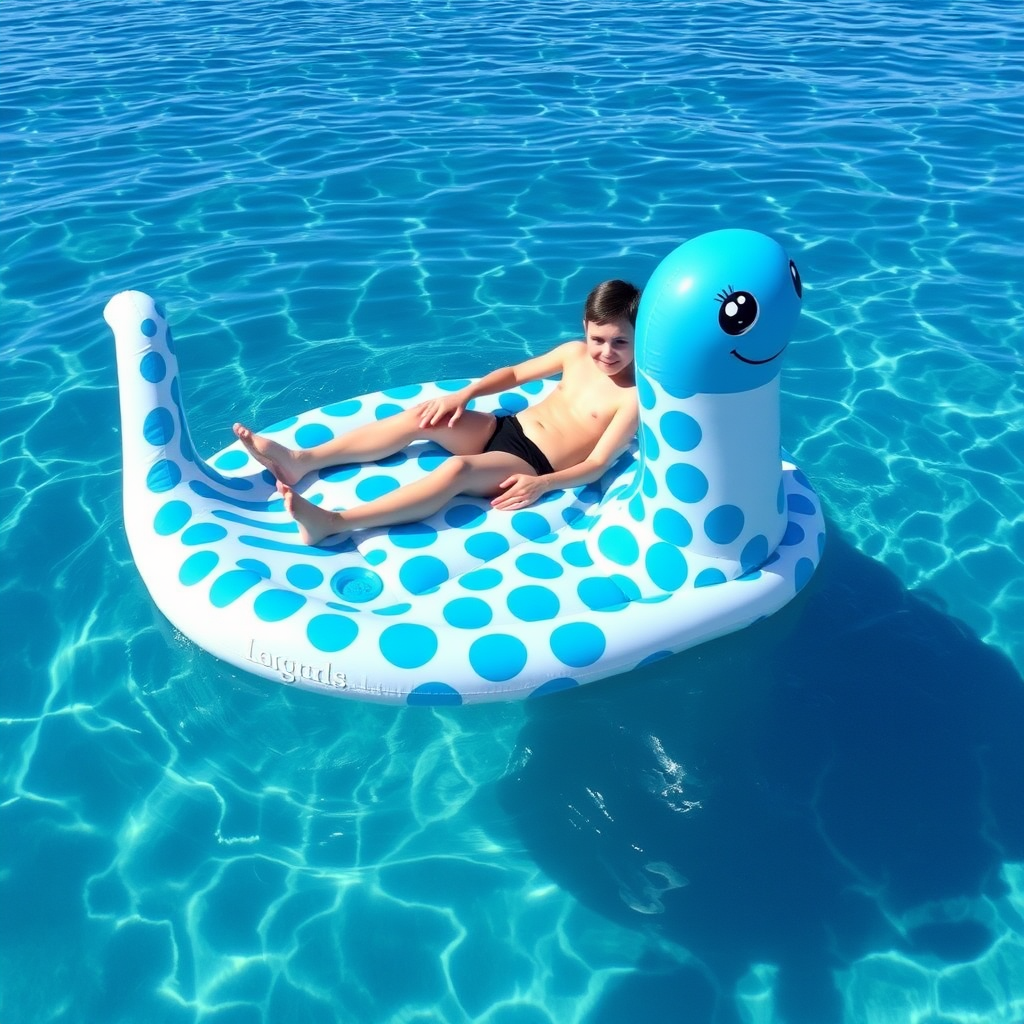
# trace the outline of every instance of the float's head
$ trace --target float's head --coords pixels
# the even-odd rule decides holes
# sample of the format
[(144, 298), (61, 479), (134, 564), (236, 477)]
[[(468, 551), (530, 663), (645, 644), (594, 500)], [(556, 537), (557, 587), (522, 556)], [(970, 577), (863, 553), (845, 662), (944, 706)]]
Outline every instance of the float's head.
[(636, 324), (636, 369), (658, 383), (673, 397), (682, 398), (698, 394), (740, 393), (760, 387), (777, 376), (801, 306), (801, 282), (797, 268), (777, 242), (757, 232), (743, 229), (726, 229), (703, 234), (679, 246), (660, 263), (643, 292)]

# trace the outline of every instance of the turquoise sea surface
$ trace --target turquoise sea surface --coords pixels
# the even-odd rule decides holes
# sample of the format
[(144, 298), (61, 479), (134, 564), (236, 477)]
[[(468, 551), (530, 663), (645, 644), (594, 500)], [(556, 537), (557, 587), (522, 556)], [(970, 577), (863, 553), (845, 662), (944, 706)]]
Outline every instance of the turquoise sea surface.
[[(7, 1024), (979, 1024), (1024, 1020), (1024, 11), (1016, 0), (713, 3), (509, 0), (6, 1), (0, 9), (0, 318), (0, 597), (0, 1018)], [(119, 413), (113, 342), (100, 313), (111, 294), (134, 287), (156, 295), (173, 321), (195, 444), (207, 456), (228, 444), (234, 418), (265, 425), (311, 407), (401, 383), (476, 375), (578, 335), (582, 300), (593, 282), (616, 275), (643, 283), (666, 253), (691, 236), (721, 227), (753, 227), (782, 241), (804, 276), (804, 309), (783, 375), (783, 440), (824, 498), (830, 537), (821, 569), (794, 605), (757, 626), (630, 674), (528, 704), (399, 710), (299, 692), (230, 670), (174, 631), (155, 609), (133, 565), (121, 522)]]

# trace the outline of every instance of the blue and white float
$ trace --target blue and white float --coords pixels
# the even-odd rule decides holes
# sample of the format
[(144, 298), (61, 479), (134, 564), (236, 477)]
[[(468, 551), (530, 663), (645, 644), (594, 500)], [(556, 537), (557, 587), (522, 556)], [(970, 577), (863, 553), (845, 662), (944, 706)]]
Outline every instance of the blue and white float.
[[(812, 576), (824, 546), (821, 504), (806, 478), (780, 449), (780, 369), (801, 305), (797, 270), (777, 242), (752, 231), (723, 229), (680, 245), (659, 265), (643, 293), (636, 329), (636, 364), (641, 423), (636, 443), (596, 485), (550, 493), (528, 510), (498, 513), (482, 500), (461, 496), (423, 523), (361, 531), (332, 548), (303, 546), (270, 477), (237, 442), (205, 462), (191, 444), (171, 333), (162, 310), (148, 295), (129, 291), (113, 296), (103, 314), (115, 334), (123, 427), (124, 518), (132, 555), (157, 606), (181, 632), (218, 658), (268, 679), (333, 694), (393, 703), (448, 704), (538, 696), (611, 676), (745, 627), (787, 604)], [(340, 508), (375, 497), (430, 470), (446, 456), (435, 444), (417, 442), (391, 459), (311, 473), (296, 489), (317, 503)], [(288, 445), (306, 447), (467, 382), (457, 381), (394, 388), (311, 411), (262, 431)], [(554, 383), (538, 382), (475, 404), (517, 412)]]

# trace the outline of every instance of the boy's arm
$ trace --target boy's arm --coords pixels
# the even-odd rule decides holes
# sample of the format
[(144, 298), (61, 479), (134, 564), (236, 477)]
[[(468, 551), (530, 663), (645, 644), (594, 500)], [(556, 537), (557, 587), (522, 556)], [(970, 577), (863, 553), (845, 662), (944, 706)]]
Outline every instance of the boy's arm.
[(501, 488), (508, 488), (492, 501), (492, 506), (499, 509), (508, 509), (534, 503), (543, 493), (551, 490), (576, 487), (599, 479), (615, 460), (630, 444), (637, 431), (638, 423), (638, 412), (635, 402), (628, 402), (620, 407), (590, 454), (578, 464), (543, 476), (533, 477), (522, 475), (515, 475), (502, 483)]
[(422, 404), (421, 426), (433, 426), (446, 421), (450, 425), (458, 420), (467, 404), (474, 398), (493, 394), (510, 389), (527, 382), (553, 376), (563, 371), (567, 359), (579, 342), (569, 342), (558, 346), (548, 352), (516, 364), (496, 369), (456, 393)]

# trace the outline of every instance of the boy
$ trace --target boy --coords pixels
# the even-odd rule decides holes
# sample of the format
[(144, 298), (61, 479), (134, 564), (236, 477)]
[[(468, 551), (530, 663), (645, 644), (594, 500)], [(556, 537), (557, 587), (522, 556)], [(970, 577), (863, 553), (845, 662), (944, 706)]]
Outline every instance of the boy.
[[(459, 493), (487, 497), (496, 510), (519, 510), (532, 504), (546, 491), (579, 486), (597, 480), (630, 443), (637, 429), (638, 415), (633, 361), (635, 320), (641, 292), (626, 281), (610, 280), (596, 286), (587, 298), (584, 313), (585, 340), (564, 343), (548, 353), (490, 373), (456, 393), (433, 399), (307, 450), (291, 449), (255, 434), (237, 422), (232, 430), (253, 457), (274, 474), (286, 508), (296, 521), (303, 541), (311, 546), (330, 536), (354, 530), (424, 520)], [(309, 472), (338, 464), (380, 460), (402, 449), (415, 440), (433, 440), (453, 456), (423, 478), (371, 501), (338, 512), (314, 505), (293, 490), (294, 485)], [(495, 394), (521, 384), (561, 373), (561, 381), (543, 400), (512, 417), (465, 409), (473, 397)]]

